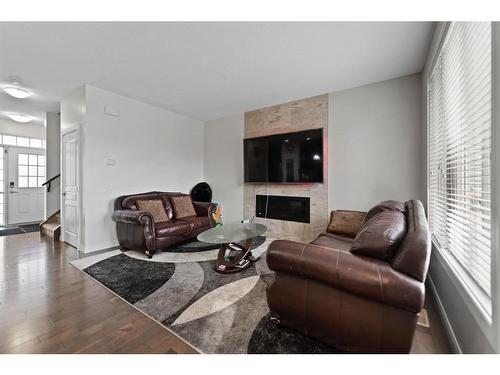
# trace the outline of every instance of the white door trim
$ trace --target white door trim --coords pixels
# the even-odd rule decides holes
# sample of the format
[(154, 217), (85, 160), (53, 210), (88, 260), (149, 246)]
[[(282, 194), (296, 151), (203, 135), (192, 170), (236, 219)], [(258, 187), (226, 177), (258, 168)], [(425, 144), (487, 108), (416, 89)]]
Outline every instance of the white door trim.
[(64, 220), (65, 214), (64, 209), (64, 198), (63, 194), (65, 190), (65, 184), (64, 167), (65, 160), (63, 140), (65, 136), (74, 132), (79, 146), (77, 158), (78, 168), (77, 177), (78, 185), (77, 204), (78, 210), (77, 219), (78, 223), (77, 226), (78, 230), (77, 241), (77, 250), (81, 249), (83, 231), (82, 230), (83, 215), (82, 217), (82, 170), (81, 155), (82, 151), (81, 132), (82, 124), (75, 124), (61, 132), (60, 143), (60, 168), (61, 174), (60, 181), (61, 187), (60, 192), (60, 202), (61, 212), (60, 216), (61, 224), (61, 241), (65, 241), (65, 233)]

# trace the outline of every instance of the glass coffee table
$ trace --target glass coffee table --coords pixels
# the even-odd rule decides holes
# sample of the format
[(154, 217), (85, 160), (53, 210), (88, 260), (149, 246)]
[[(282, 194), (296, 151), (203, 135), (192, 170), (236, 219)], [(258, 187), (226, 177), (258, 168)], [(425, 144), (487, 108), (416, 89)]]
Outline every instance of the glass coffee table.
[(208, 230), (199, 234), (196, 238), (200, 241), (215, 244), (220, 244), (220, 249), (218, 254), (217, 263), (215, 270), (220, 273), (233, 273), (242, 271), (250, 266), (251, 263), (259, 259), (254, 257), (251, 251), (252, 239), (267, 232), (267, 228), (264, 224), (248, 223), (236, 223), (234, 224), (227, 224), (214, 228)]

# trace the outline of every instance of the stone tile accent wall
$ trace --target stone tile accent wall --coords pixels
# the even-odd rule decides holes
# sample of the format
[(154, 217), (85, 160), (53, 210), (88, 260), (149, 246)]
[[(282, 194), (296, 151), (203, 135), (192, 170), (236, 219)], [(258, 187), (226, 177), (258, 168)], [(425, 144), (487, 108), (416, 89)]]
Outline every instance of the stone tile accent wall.
[(255, 216), (255, 198), (257, 194), (270, 195), (296, 196), (309, 197), (311, 204), (310, 210), (311, 215), (309, 224), (271, 219), (255, 218), (254, 222), (265, 224), (268, 228), (266, 236), (275, 238), (296, 240), (306, 242), (313, 240), (318, 234), (325, 230), (328, 224), (328, 170), (327, 165), (328, 157), (327, 136), (328, 126), (328, 94), (264, 108), (245, 113), (244, 120), (244, 136), (248, 138), (313, 129), (323, 128), (324, 152), (323, 156), (324, 182), (320, 183), (279, 184), (245, 183), (244, 192), (245, 204), (244, 208), (245, 218), (250, 219)]

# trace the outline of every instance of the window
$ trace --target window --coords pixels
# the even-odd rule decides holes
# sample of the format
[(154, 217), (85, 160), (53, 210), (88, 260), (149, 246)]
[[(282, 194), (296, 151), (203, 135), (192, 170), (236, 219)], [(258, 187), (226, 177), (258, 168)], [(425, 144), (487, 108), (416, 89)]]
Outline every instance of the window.
[(429, 222), (434, 243), (472, 294), (487, 313), (491, 315), (491, 115), (491, 24), (486, 22), (452, 22), (449, 28), (428, 81), (428, 154), (429, 166), (428, 187)]
[(4, 135), (0, 134), (0, 145), (16, 146), (23, 147), (36, 148), (40, 148), (45, 149), (45, 140), (37, 138), (17, 137), (19, 136)]
[(31, 138), (30, 141), (30, 147), (37, 148), (42, 148), (42, 141), (41, 139), (37, 139)]
[(17, 137), (17, 146), (25, 147), (29, 147), (30, 145), (30, 139), (28, 138), (21, 137)]
[(16, 146), (17, 144), (17, 137), (13, 136), (5, 135), (3, 137), (3, 144), (7, 145), (11, 145)]
[(19, 188), (30, 188), (41, 187), (44, 182), (45, 176), (45, 155), (28, 154), (18, 154), (18, 184)]

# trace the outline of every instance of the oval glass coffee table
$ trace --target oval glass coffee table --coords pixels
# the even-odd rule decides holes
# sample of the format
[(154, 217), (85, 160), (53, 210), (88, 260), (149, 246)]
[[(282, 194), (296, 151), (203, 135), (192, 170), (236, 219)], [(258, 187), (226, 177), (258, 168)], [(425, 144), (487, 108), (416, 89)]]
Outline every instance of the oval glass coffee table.
[(215, 270), (220, 273), (230, 273), (239, 272), (249, 267), (251, 263), (259, 259), (254, 258), (251, 252), (252, 239), (267, 232), (267, 228), (264, 224), (248, 223), (235, 223), (233, 224), (227, 224), (214, 228), (208, 230), (199, 234), (197, 237), (198, 240), (203, 242), (221, 245), (218, 255), (217, 263)]

